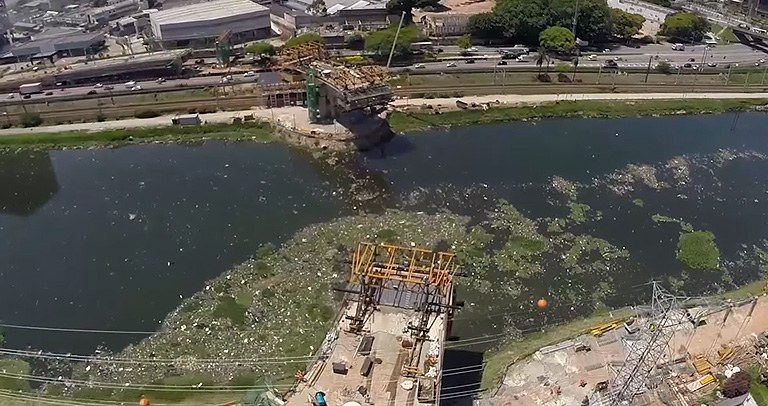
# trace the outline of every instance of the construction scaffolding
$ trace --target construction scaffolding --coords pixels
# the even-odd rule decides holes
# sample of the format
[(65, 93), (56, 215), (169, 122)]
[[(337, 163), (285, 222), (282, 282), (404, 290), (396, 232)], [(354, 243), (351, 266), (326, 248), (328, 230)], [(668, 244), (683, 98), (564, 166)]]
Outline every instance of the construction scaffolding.
[(324, 44), (320, 42), (310, 42), (286, 48), (284, 48), (278, 56), (278, 62), (280, 66), (289, 67), (294, 67), (305, 66), (317, 60), (325, 60), (328, 56), (327, 51)]

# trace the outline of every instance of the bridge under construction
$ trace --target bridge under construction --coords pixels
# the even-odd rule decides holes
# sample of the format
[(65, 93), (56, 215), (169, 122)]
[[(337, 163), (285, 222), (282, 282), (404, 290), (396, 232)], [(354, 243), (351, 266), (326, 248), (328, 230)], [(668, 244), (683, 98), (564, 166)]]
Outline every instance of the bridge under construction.
[(457, 269), (454, 263), (454, 254), (385, 244), (360, 243), (352, 259), (351, 273), (347, 285), (336, 289), (346, 295), (333, 329), (328, 333), (315, 361), (306, 372), (297, 375), (300, 383), (287, 401), (288, 405), (319, 404), (318, 396), (331, 405), (358, 405), (363, 404), (424, 406), (436, 404), (440, 398), (443, 363), (443, 349), (450, 330), (454, 313), (459, 307), (455, 305), (454, 277)]

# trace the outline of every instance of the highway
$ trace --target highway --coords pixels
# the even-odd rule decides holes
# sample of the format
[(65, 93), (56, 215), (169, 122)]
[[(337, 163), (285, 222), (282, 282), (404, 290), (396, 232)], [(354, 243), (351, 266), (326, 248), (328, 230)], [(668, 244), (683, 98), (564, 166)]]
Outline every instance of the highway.
[[(579, 68), (598, 68), (605, 65), (606, 60), (612, 60), (616, 62), (619, 68), (633, 69), (646, 68), (651, 59), (652, 68), (660, 61), (667, 61), (674, 67), (686, 65), (685, 63), (700, 64), (706, 50), (706, 63), (715, 63), (719, 65), (745, 66), (753, 66), (761, 60), (768, 61), (768, 54), (740, 44), (733, 44), (712, 47), (708, 49), (703, 45), (689, 46), (683, 51), (673, 51), (670, 45), (660, 45), (652, 44), (639, 49), (624, 47), (606, 52), (583, 53), (579, 64)], [(501, 60), (501, 56), (497, 51), (492, 54), (479, 52), (468, 57), (457, 57), (439, 62), (424, 63), (422, 68), (416, 69), (414, 65), (392, 69), (402, 71), (406, 69), (428, 72), (448, 72), (453, 68), (446, 66), (451, 62), (457, 64), (455, 68), (485, 70), (496, 68), (501, 69), (512, 69), (523, 68), (538, 69), (535, 63), (536, 53), (532, 51), (525, 62), (519, 62), (514, 59), (506, 59), (507, 65), (503, 66), (497, 65)], [(571, 62), (552, 59), (550, 65), (550, 69), (561, 63), (570, 65)], [(474, 59), (475, 63), (467, 64), (465, 59)]]
[[(620, 69), (645, 69), (651, 59), (653, 68), (657, 62), (667, 60), (674, 67), (690, 63), (696, 65), (700, 63), (705, 51), (705, 45), (687, 46), (685, 51), (673, 51), (669, 45), (649, 44), (641, 48), (619, 47), (602, 52), (583, 53), (578, 67), (597, 69), (610, 59), (616, 61)], [(479, 47), (470, 57), (451, 57), (439, 62), (424, 63), (422, 67), (411, 66), (392, 68), (394, 72), (409, 71), (413, 73), (441, 73), (453, 70), (486, 72), (493, 71), (536, 70), (536, 53), (532, 52), (524, 63), (512, 59), (506, 60), (507, 65), (500, 66), (501, 57), (497, 48)], [(762, 59), (768, 60), (768, 54), (756, 50), (741, 44), (730, 44), (706, 49), (706, 62), (718, 63), (722, 69), (727, 63), (733, 66), (752, 67)], [(93, 85), (55, 89), (45, 89), (44, 93), (31, 95), (26, 101), (52, 101), (96, 94), (115, 95), (131, 93), (131, 87), (121, 83), (97, 88)], [(153, 81), (142, 81), (135, 83), (142, 88), (139, 93), (146, 93), (221, 85), (222, 78), (217, 75), (170, 80), (160, 83)], [(266, 71), (247, 78), (241, 73), (232, 73), (232, 79), (226, 86), (250, 83), (269, 84), (281, 81), (279, 73)], [(21, 101), (21, 97), (17, 92), (0, 98), (7, 104), (15, 104)], [(550, 67), (552, 71), (557, 64), (571, 64), (567, 61), (560, 61), (552, 59)], [(474, 59), (475, 63), (467, 64), (465, 59)], [(453, 67), (446, 66), (452, 62), (457, 66)], [(689, 62), (692, 57), (695, 62)]]

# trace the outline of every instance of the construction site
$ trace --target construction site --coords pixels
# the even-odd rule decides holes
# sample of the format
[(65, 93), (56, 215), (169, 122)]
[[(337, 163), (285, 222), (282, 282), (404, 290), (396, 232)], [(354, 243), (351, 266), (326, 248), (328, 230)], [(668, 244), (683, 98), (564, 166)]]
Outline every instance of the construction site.
[[(739, 371), (749, 371), (754, 374), (768, 366), (768, 299), (764, 296), (735, 303), (724, 301), (720, 303), (675, 297), (654, 283), (652, 305), (632, 308), (629, 316), (617, 318), (610, 322), (592, 327), (586, 334), (571, 340), (539, 349), (533, 356), (510, 366), (501, 386), (489, 400), (490, 404), (611, 406), (616, 405), (757, 405), (749, 394), (741, 394), (739, 399), (718, 399), (717, 391), (725, 381)], [(756, 380), (763, 381), (766, 375), (761, 374)]]
[(365, 404), (408, 405), (416, 406), (437, 404), (440, 398), (444, 345), (450, 332), (453, 315), (460, 307), (455, 301), (454, 280), (457, 270), (452, 253), (382, 244), (360, 243), (352, 258), (351, 273), (346, 286), (337, 288), (345, 297), (334, 328), (328, 333), (314, 363), (304, 372), (297, 374), (299, 384), (286, 400), (288, 405), (313, 404), (323, 406), (327, 404), (353, 406)]

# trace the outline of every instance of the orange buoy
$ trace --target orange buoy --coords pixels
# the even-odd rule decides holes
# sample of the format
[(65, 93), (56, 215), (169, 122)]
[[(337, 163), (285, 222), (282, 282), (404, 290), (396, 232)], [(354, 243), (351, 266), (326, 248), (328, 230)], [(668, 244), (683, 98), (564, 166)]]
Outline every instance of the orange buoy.
[(142, 406), (150, 406), (150, 402), (149, 399), (145, 398), (143, 398), (139, 401), (139, 405)]
[(537, 302), (537, 304), (538, 308), (543, 309), (547, 308), (548, 306), (548, 302), (546, 299), (542, 298), (540, 298)]

